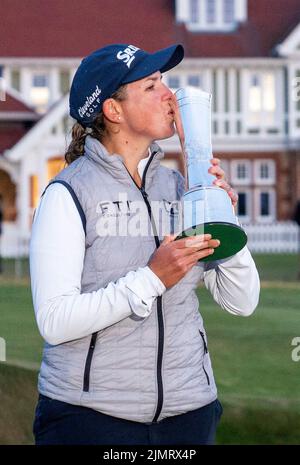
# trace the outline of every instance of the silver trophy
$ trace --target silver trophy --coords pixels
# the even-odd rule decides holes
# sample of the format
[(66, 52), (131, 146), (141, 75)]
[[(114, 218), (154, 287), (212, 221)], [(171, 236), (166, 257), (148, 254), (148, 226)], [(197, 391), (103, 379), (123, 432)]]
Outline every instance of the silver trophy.
[(243, 248), (247, 241), (247, 235), (238, 224), (232, 204), (227, 192), (212, 183), (216, 178), (208, 172), (212, 156), (211, 131), (211, 94), (194, 87), (185, 87), (177, 90), (175, 94), (178, 103), (180, 119), (177, 129), (184, 157), (186, 191), (183, 196), (183, 231), (178, 238), (207, 233), (211, 234), (213, 239), (220, 239), (220, 246), (216, 248), (214, 254), (202, 260), (208, 261), (226, 258), (233, 255)]

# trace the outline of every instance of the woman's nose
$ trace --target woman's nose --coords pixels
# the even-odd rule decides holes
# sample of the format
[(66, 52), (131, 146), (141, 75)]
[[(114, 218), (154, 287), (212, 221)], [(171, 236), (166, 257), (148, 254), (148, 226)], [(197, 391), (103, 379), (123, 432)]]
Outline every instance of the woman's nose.
[(163, 85), (162, 100), (165, 101), (171, 99), (173, 95), (172, 91), (171, 91), (167, 85), (163, 84), (161, 85)]

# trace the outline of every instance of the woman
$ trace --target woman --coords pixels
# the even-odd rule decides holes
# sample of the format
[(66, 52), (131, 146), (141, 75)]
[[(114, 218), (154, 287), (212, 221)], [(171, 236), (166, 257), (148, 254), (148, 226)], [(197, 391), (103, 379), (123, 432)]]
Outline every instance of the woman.
[[(39, 399), (35, 415), (34, 431), (37, 444), (210, 444), (214, 442), (215, 432), (221, 413), (207, 347), (207, 341), (195, 291), (201, 278), (221, 307), (234, 314), (250, 315), (257, 305), (259, 286), (257, 271), (247, 248), (222, 263), (195, 266), (200, 259), (212, 254), (220, 242), (208, 235), (175, 241), (175, 234), (160, 235), (161, 221), (153, 216), (153, 204), (169, 206), (181, 197), (183, 190), (182, 176), (176, 171), (161, 166), (162, 150), (152, 141), (171, 137), (174, 133), (174, 121), (177, 117), (173, 94), (161, 80), (161, 74), (178, 64), (183, 59), (183, 48), (179, 44), (150, 54), (134, 46), (115, 44), (98, 50), (84, 59), (75, 74), (70, 93), (70, 115), (78, 121), (73, 128), (73, 138), (66, 155), (68, 165), (46, 189), (35, 215), (31, 239), (30, 260), (33, 300), (38, 327), (46, 342), (39, 377)], [(225, 181), (218, 160), (214, 159), (210, 172), (216, 175), (216, 182), (227, 191), (235, 205), (236, 195)], [(146, 225), (149, 233), (137, 234)], [(173, 211), (167, 208), (169, 222)]]

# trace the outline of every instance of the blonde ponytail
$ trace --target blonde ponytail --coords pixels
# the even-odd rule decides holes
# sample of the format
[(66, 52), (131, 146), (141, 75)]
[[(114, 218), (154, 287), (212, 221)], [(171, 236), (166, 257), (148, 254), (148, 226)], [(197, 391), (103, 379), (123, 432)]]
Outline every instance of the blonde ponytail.
[(69, 165), (78, 158), (83, 155), (84, 151), (85, 137), (86, 139), (87, 134), (86, 129), (78, 122), (73, 125), (72, 130), (72, 139), (70, 144), (65, 154), (65, 159), (67, 164)]

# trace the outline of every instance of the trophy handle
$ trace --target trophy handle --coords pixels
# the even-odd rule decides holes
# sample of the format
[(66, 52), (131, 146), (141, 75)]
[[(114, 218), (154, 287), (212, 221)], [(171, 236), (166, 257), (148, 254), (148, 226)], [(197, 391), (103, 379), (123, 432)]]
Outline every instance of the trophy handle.
[(187, 156), (184, 148), (185, 146), (185, 140), (184, 131), (180, 114), (178, 102), (175, 95), (174, 96), (174, 101), (173, 99), (174, 107), (174, 121), (176, 130), (179, 140), (181, 148), (181, 154), (183, 169), (183, 174), (185, 182), (185, 192), (188, 188), (188, 179), (187, 160)]
[(188, 188), (188, 177), (187, 162), (187, 158), (186, 153), (184, 147), (185, 142), (183, 129), (181, 120), (180, 118), (177, 120), (175, 120), (175, 125), (179, 139), (181, 147), (181, 154), (183, 169), (183, 174), (185, 182), (185, 192)]

